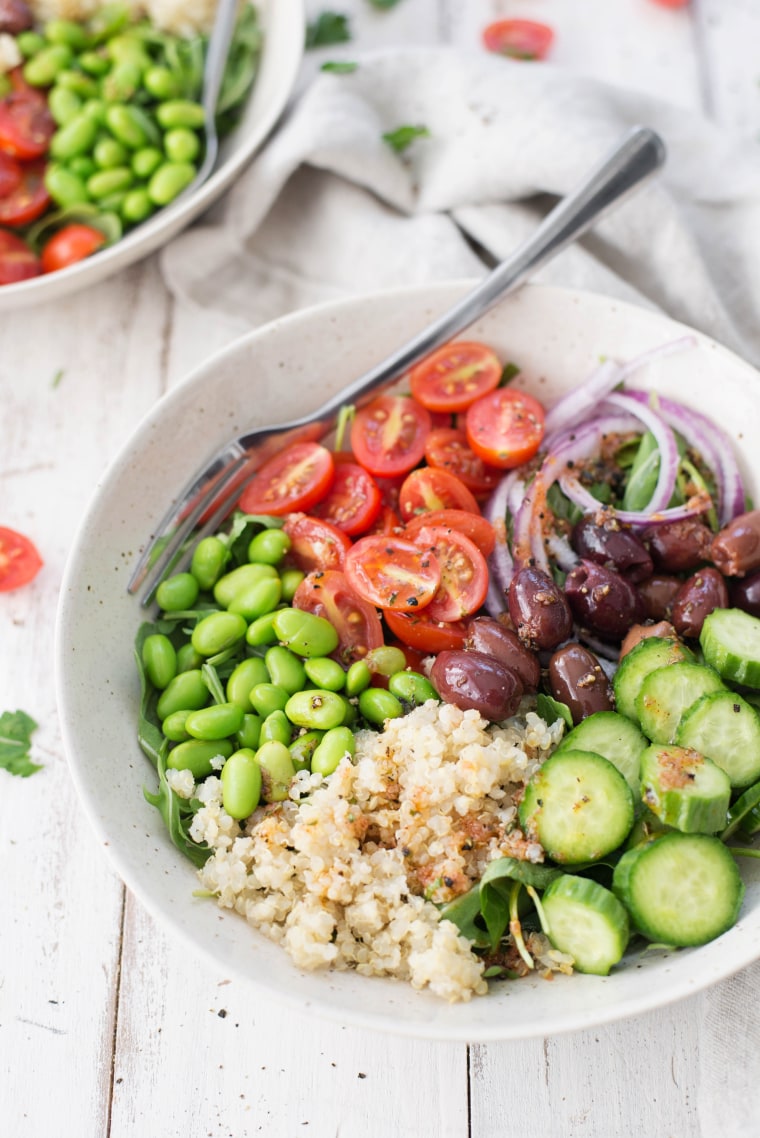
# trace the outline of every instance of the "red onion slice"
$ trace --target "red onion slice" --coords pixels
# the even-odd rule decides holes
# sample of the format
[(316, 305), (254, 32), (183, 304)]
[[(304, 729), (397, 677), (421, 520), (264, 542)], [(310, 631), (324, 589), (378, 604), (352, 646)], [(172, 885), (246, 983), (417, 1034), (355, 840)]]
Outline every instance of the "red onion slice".
[(676, 440), (672, 430), (651, 408), (625, 395), (614, 393), (607, 398), (606, 403), (619, 411), (626, 411), (638, 417), (655, 438), (660, 456), (660, 462), (657, 482), (651, 498), (644, 511), (648, 513), (655, 513), (665, 510), (673, 495), (680, 460)]
[(591, 411), (595, 409), (607, 394), (611, 393), (621, 380), (621, 366), (609, 359), (603, 363), (583, 382), (558, 401), (548, 412), (545, 419), (545, 433), (549, 435), (580, 421)]
[(652, 512), (646, 511), (627, 511), (605, 506), (594, 497), (576, 478), (565, 473), (558, 479), (564, 494), (586, 513), (594, 513), (605, 509), (621, 522), (635, 528), (653, 525), (660, 525), (695, 517), (709, 509), (712, 503), (708, 494), (698, 494), (682, 505)]

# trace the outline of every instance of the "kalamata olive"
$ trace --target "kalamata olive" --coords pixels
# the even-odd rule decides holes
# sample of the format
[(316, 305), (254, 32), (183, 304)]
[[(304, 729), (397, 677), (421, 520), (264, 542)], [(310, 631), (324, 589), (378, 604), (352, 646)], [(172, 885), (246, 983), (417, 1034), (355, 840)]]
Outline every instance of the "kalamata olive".
[(669, 619), (673, 600), (682, 583), (681, 579), (673, 576), (655, 574), (648, 579), (638, 584), (638, 589), (644, 601), (647, 618), (657, 621)]
[(613, 709), (611, 686), (596, 656), (580, 644), (572, 643), (564, 646), (554, 653), (549, 663), (549, 681), (553, 697), (567, 705), (571, 712), (574, 725), (592, 713)]
[(626, 655), (644, 639), (651, 637), (670, 639), (677, 639), (676, 630), (669, 621), (664, 620), (656, 623), (647, 625), (637, 624), (632, 626), (621, 643), (620, 654), (620, 660)]
[(760, 571), (743, 578), (731, 581), (729, 587), (730, 604), (745, 611), (752, 615), (760, 617)]
[(643, 530), (640, 536), (645, 546), (649, 550), (655, 567), (668, 572), (682, 572), (695, 569), (701, 564), (711, 559), (710, 550), (713, 538), (712, 531), (702, 522), (696, 519), (684, 519), (684, 520), (657, 526), (650, 526)]
[(725, 575), (742, 577), (747, 573), (760, 567), (760, 510), (754, 510), (734, 519), (713, 538), (711, 549), (711, 559), (719, 570)]
[(540, 667), (538, 659), (520, 640), (516, 633), (490, 617), (477, 617), (469, 623), (466, 648), (480, 652), (500, 662), (518, 675), (526, 692), (536, 692), (540, 681)]
[(566, 597), (550, 576), (542, 571), (532, 567), (524, 567), (514, 575), (510, 584), (508, 596), (509, 612), (520, 640), (531, 649), (553, 649), (570, 635), (572, 628), (572, 616)]
[(684, 582), (675, 597), (672, 608), (672, 623), (679, 635), (696, 638), (700, 633), (705, 619), (715, 608), (726, 608), (728, 604), (728, 589), (724, 579), (717, 569), (709, 567), (699, 570)]
[(439, 653), (432, 668), (431, 681), (442, 699), (464, 710), (475, 709), (486, 719), (498, 722), (516, 713), (523, 693), (522, 683), (517, 675), (501, 663), (480, 652), (468, 650), (447, 650)]
[(22, 0), (0, 0), (0, 32), (15, 36), (31, 28), (34, 22), (34, 18), (30, 7)]
[(639, 592), (629, 581), (618, 574), (591, 561), (583, 560), (568, 574), (565, 584), (565, 592), (572, 612), (579, 624), (608, 640), (621, 640), (632, 624), (639, 623), (645, 618), (645, 606)]
[(590, 560), (607, 568), (626, 575), (631, 582), (637, 583), (651, 576), (653, 569), (652, 558), (640, 539), (622, 527), (614, 518), (610, 518), (600, 525), (596, 524), (591, 518), (583, 518), (574, 527), (571, 540), (572, 547), (582, 559)]

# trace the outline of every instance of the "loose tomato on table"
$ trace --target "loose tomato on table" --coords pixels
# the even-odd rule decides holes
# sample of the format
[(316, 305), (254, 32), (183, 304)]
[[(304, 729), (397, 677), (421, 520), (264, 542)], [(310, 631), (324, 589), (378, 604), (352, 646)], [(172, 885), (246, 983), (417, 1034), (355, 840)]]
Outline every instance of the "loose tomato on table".
[(424, 512), (446, 509), (455, 509), (480, 514), (479, 507), (472, 493), (457, 477), (443, 470), (428, 467), (412, 471), (405, 480), (402, 486), (399, 498), (399, 507), (402, 518), (406, 521)]
[(332, 484), (335, 468), (332, 453), (319, 443), (307, 442), (294, 444), (265, 462), (241, 496), (238, 507), (246, 513), (282, 516), (291, 512), (308, 510), (323, 498)]
[(469, 408), (466, 418), (466, 434), (470, 447), (486, 464), (503, 469), (511, 469), (524, 463), (536, 454), (543, 438), (545, 413), (541, 404), (531, 395), (512, 388), (501, 388), (478, 400)]
[(101, 231), (93, 227), (81, 224), (70, 224), (59, 230), (43, 247), (41, 258), (43, 271), (47, 273), (63, 269), (88, 257), (105, 244), (106, 239)]
[(12, 227), (22, 227), (37, 219), (52, 203), (44, 182), (45, 161), (39, 160), (25, 163), (20, 167), (21, 175), (19, 182), (13, 191), (0, 198), (0, 224)]
[(484, 344), (463, 341), (445, 345), (432, 354), (411, 370), (409, 377), (412, 394), (416, 400), (431, 412), (447, 412), (452, 413), (464, 410), (476, 399), (497, 387), (502, 373), (502, 365), (494, 352)]
[(307, 573), (318, 570), (335, 570), (342, 569), (347, 552), (352, 548), (350, 538), (336, 526), (322, 519), (301, 514), (294, 514), (287, 519), (283, 529), (290, 539), (291, 547), (288, 555), (300, 569)]
[(380, 619), (374, 607), (356, 595), (344, 574), (339, 571), (312, 572), (300, 583), (293, 599), (293, 607), (321, 616), (330, 621), (338, 632), (339, 642), (335, 655), (346, 665), (365, 657), (369, 650), (382, 646), (384, 642), (383, 631)]
[(38, 551), (29, 538), (7, 527), (0, 527), (0, 591), (11, 591), (28, 583), (36, 576), (43, 564)]
[(543, 60), (547, 56), (554, 39), (554, 32), (548, 25), (535, 21), (515, 18), (496, 21), (488, 25), (482, 33), (484, 45), (488, 51), (521, 60)]
[(351, 445), (357, 462), (373, 475), (392, 476), (406, 473), (418, 464), (424, 456), (425, 440), (431, 428), (430, 417), (426, 409), (407, 396), (382, 395), (357, 412), (351, 427)]
[(399, 610), (421, 609), (431, 602), (438, 589), (441, 579), (441, 570), (435, 555), (417, 544), (391, 535), (374, 535), (358, 540), (346, 554), (345, 573), (351, 588), (364, 600), (380, 608)]
[(11, 93), (0, 100), (0, 150), (11, 157), (26, 161), (43, 157), (47, 153), (51, 139), (56, 129), (56, 125), (48, 109), (45, 98), (38, 92), (30, 93), (33, 89), (17, 83)]
[(433, 553), (440, 566), (440, 584), (426, 611), (432, 619), (445, 622), (458, 621), (476, 612), (483, 605), (488, 590), (489, 578), (488, 568), (484, 556), (476, 545), (463, 534), (451, 528), (428, 526), (420, 529), (415, 538), (416, 544)]
[(423, 609), (420, 613), (404, 612), (387, 609), (382, 614), (390, 631), (399, 640), (411, 648), (426, 654), (436, 654), (444, 650), (464, 649), (468, 634), (467, 624), (461, 621), (445, 622), (434, 619)]
[(425, 457), (429, 466), (447, 471), (457, 477), (476, 495), (484, 495), (492, 493), (503, 477), (502, 471), (487, 466), (479, 456), (475, 454), (469, 444), (465, 429), (442, 428), (431, 432), (425, 444)]
[(313, 509), (313, 515), (330, 522), (352, 537), (364, 533), (373, 525), (382, 508), (382, 498), (380, 489), (371, 475), (355, 462), (347, 461), (342, 456), (336, 463), (334, 480), (327, 494)]
[(7, 231), (0, 229), (0, 285), (11, 284), (39, 276), (42, 271), (40, 260), (21, 238)]
[(404, 535), (411, 540), (415, 540), (422, 528), (433, 526), (462, 533), (476, 545), (486, 559), (493, 553), (496, 543), (496, 532), (492, 524), (481, 516), (465, 511), (454, 509), (441, 510), (422, 513), (410, 519), (405, 526)]

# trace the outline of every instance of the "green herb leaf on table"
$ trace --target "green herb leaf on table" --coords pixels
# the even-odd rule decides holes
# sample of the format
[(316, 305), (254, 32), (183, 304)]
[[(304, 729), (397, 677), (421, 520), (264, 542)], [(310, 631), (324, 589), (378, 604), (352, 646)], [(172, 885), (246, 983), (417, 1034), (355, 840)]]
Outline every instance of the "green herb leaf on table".
[(402, 125), (393, 131), (387, 132), (382, 135), (383, 140), (397, 153), (401, 153), (407, 149), (415, 139), (422, 137), (429, 137), (430, 133), (427, 127), (423, 126), (407, 125)]
[(507, 362), (504, 367), (498, 386), (501, 388), (507, 386), (516, 376), (520, 374), (520, 367), (512, 362)]
[(324, 72), (339, 74), (347, 74), (355, 72), (359, 66), (356, 62), (346, 61), (329, 61), (322, 64), (320, 70)]
[(0, 767), (13, 775), (27, 777), (41, 769), (41, 765), (33, 762), (29, 757), (32, 735), (38, 724), (25, 712), (18, 710), (14, 712), (7, 711), (0, 715)]
[(372, 7), (382, 10), (388, 10), (396, 6), (401, 0), (368, 0), (368, 1)]
[(305, 45), (306, 49), (310, 49), (350, 41), (351, 37), (349, 18), (343, 14), (327, 10), (321, 12), (314, 21), (307, 24)]

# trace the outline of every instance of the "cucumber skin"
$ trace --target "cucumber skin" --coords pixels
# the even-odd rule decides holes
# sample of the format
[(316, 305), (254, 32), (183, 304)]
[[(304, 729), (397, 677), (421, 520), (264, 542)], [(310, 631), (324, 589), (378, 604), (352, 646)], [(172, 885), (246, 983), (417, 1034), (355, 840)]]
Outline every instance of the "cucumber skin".
[(724, 678), (736, 683), (745, 685), (752, 688), (760, 688), (760, 659), (741, 658), (737, 656), (726, 647), (720, 634), (720, 625), (725, 622), (725, 614), (732, 614), (735, 619), (747, 624), (750, 629), (756, 625), (760, 634), (760, 620), (738, 609), (716, 610), (706, 618), (700, 635), (700, 645), (706, 661)]
[[(719, 838), (704, 834), (694, 834), (688, 835), (675, 832), (664, 834), (646, 845), (635, 848), (627, 852), (620, 858), (613, 875), (612, 890), (625, 907), (630, 917), (633, 928), (650, 941), (674, 947), (695, 947), (707, 943), (721, 935), (736, 923), (744, 896), (745, 888), (733, 858), (728, 849)], [(641, 909), (634, 896), (637, 871), (641, 865), (641, 859), (652, 856), (653, 851), (662, 852), (675, 842), (702, 843), (709, 843), (723, 861), (736, 890), (735, 903), (724, 921), (710, 929), (707, 935), (695, 937), (673, 936), (642, 914)]]
[[(686, 661), (680, 661), (672, 665), (654, 670), (644, 679), (636, 699), (637, 712), (640, 726), (645, 735), (655, 743), (666, 745), (673, 743), (681, 721), (701, 697), (707, 694), (726, 689), (721, 678), (713, 668)], [(661, 682), (662, 676), (671, 676), (675, 668), (682, 676), (685, 670), (690, 669), (696, 684), (701, 676), (703, 685), (709, 683), (709, 687), (702, 686), (689, 703), (680, 707), (680, 715), (673, 725), (671, 733), (663, 730), (666, 724), (658, 720), (658, 712), (662, 720), (660, 709), (666, 713), (679, 705), (673, 700), (674, 692), (670, 693), (671, 699), (670, 703), (662, 697), (662, 692), (657, 696), (652, 689)]]
[[(698, 833), (713, 834), (725, 828), (731, 792), (730, 782), (727, 775), (715, 763), (694, 751), (676, 746), (653, 745), (647, 749), (642, 757), (642, 798), (646, 806), (663, 823), (685, 833)], [(667, 754), (687, 770), (697, 772), (701, 766), (708, 778), (720, 784), (721, 798), (716, 798), (716, 791), (701, 793), (692, 782), (683, 786), (663, 787), (660, 776), (660, 757)]]
[[(570, 953), (574, 958), (574, 968), (580, 972), (598, 975), (608, 975), (611, 967), (618, 963), (626, 950), (630, 934), (630, 923), (626, 908), (611, 891), (590, 879), (565, 874), (550, 884), (544, 894), (542, 901), (549, 925), (549, 939), (554, 948)], [(553, 906), (559, 900), (586, 907), (605, 917), (610, 926), (610, 938), (614, 945), (614, 951), (601, 960), (592, 960), (576, 957), (571, 940), (555, 941), (551, 930), (552, 922), (551, 913)], [(597, 940), (595, 947), (600, 948)]]
[[(686, 646), (671, 638), (662, 638), (650, 637), (643, 640), (624, 657), (613, 679), (613, 686), (617, 711), (635, 723), (639, 723), (635, 705), (635, 699), (646, 676), (658, 668), (681, 662), (696, 662), (693, 654)], [(658, 663), (650, 667), (645, 667), (646, 657), (660, 656)], [(635, 691), (631, 691), (632, 677), (637, 677), (641, 669), (641, 679)]]

